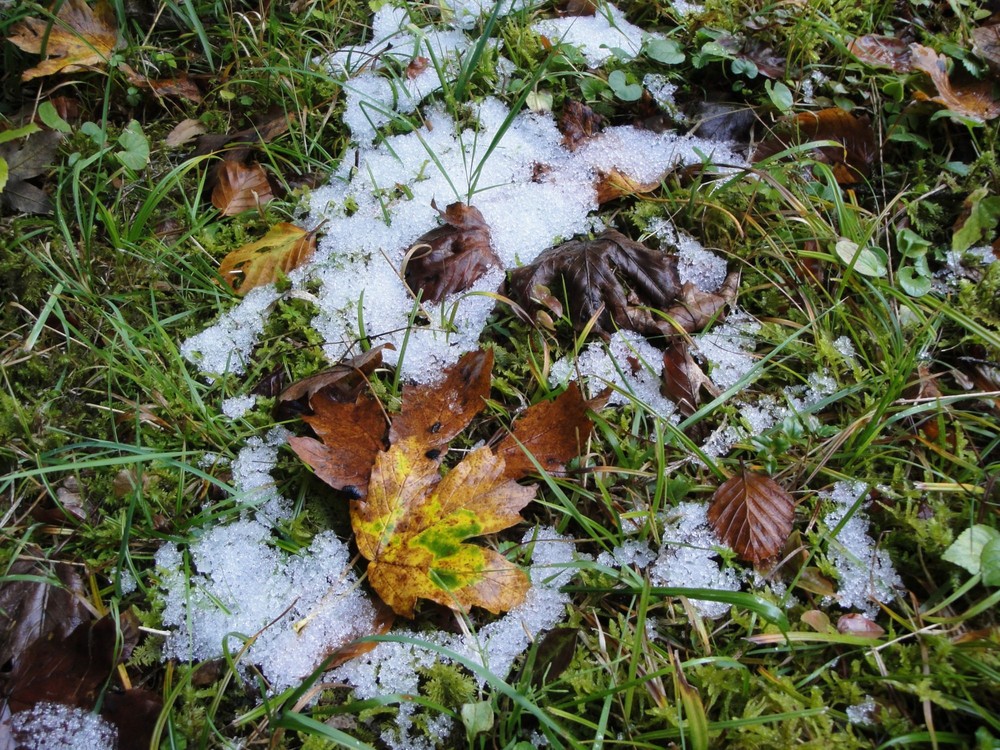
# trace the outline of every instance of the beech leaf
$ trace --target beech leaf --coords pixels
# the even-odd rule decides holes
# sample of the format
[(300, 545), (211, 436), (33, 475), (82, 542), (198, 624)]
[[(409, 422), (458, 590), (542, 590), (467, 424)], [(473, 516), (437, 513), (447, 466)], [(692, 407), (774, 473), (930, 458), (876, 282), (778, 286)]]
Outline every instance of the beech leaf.
[(661, 394), (672, 400), (677, 406), (681, 414), (686, 417), (693, 415), (701, 401), (700, 393), (703, 386), (712, 396), (718, 396), (720, 391), (704, 373), (692, 356), (686, 342), (675, 336), (668, 343), (663, 354), (663, 364)]
[(454, 365), (446, 370), (444, 381), (432, 387), (407, 385), (403, 388), (401, 412), (392, 420), (389, 443), (398, 444), (413, 438), (425, 451), (435, 451), (444, 447), (467, 426), (474, 416), (482, 410), (489, 395), (494, 357), (491, 350), (468, 352)]
[(238, 294), (245, 295), (250, 289), (274, 282), (280, 273), (286, 273), (308, 261), (314, 252), (316, 243), (315, 232), (309, 232), (294, 225), (282, 222), (272, 227), (264, 237), (257, 241), (243, 246), (227, 254), (220, 265), (219, 273), (230, 287)]
[(535, 488), (522, 486), (506, 476), (503, 459), (484, 446), (471, 453), (441, 480), (437, 462), (427, 457), (425, 448), (418, 437), (411, 437), (377, 455), (366, 499), (351, 501), (351, 519), (359, 550), (369, 561), (368, 578), (376, 592), (397, 614), (412, 618), (417, 598), (425, 598), (463, 612), (476, 605), (498, 614), (522, 602), (530, 584), (524, 573), (497, 552), (464, 542), (468, 538), (499, 531), (520, 522), (519, 511), (534, 498)]
[(65, 0), (60, 5), (55, 19), (26, 18), (12, 27), (8, 40), (24, 51), (35, 54), (44, 54), (45, 58), (36, 66), (24, 71), (21, 78), (25, 81), (58, 73), (69, 73), (107, 64), (110, 55), (120, 42), (113, 9), (107, 2), (100, 0), (91, 8), (84, 0)]
[(957, 115), (982, 123), (1000, 116), (1000, 102), (995, 99), (992, 92), (993, 84), (989, 81), (964, 84), (954, 84), (950, 81), (947, 71), (948, 58), (928, 47), (914, 43), (910, 46), (912, 68), (928, 75), (937, 91), (937, 96), (929, 96), (917, 91), (917, 98), (928, 100), (942, 105)]
[(889, 68), (898, 73), (905, 73), (911, 71), (910, 51), (909, 44), (898, 38), (872, 34), (853, 39), (848, 46), (848, 50), (862, 62), (872, 66)]
[(794, 501), (791, 495), (769, 477), (742, 469), (740, 474), (733, 477), (720, 486), (715, 493), (708, 511), (708, 520), (721, 539), (735, 550), (741, 558), (755, 564), (771, 558), (782, 550), (792, 529), (794, 510)]
[(233, 216), (248, 210), (256, 209), (273, 199), (273, 194), (265, 171), (261, 165), (257, 163), (246, 165), (238, 161), (226, 160), (219, 164), (215, 171), (216, 183), (212, 191), (211, 202), (225, 216)]
[(568, 100), (565, 105), (559, 121), (559, 129), (563, 135), (562, 143), (569, 151), (574, 151), (585, 142), (599, 133), (604, 123), (604, 118), (587, 105), (574, 100)]
[(489, 229), (480, 211), (472, 206), (457, 202), (449, 205), (440, 213), (445, 224), (422, 235), (411, 247), (404, 262), (403, 274), (407, 285), (414, 295), (420, 292), (422, 301), (435, 303), (454, 293), (466, 290), (491, 267), (499, 266), (500, 262), (491, 246)]

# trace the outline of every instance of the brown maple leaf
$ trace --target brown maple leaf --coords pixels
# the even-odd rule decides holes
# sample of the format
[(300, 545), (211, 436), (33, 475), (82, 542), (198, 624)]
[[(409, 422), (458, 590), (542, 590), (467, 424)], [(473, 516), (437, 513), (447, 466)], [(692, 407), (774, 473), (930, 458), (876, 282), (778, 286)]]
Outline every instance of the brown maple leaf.
[(489, 229), (480, 211), (472, 206), (457, 202), (449, 205), (440, 214), (445, 224), (426, 233), (416, 240), (407, 253), (402, 270), (407, 286), (415, 296), (419, 293), (422, 301), (435, 303), (454, 293), (466, 290), (491, 267), (499, 266), (500, 262), (491, 246)]
[(773, 557), (782, 550), (792, 529), (794, 510), (794, 500), (791, 495), (769, 477), (743, 469), (717, 489), (708, 511), (708, 520), (721, 539), (734, 549), (741, 558), (756, 564)]
[(107, 2), (100, 0), (91, 8), (84, 0), (65, 0), (58, 4), (58, 12), (54, 18), (44, 20), (28, 18), (12, 26), (8, 40), (26, 52), (43, 55), (44, 59), (36, 66), (24, 71), (21, 78), (25, 81), (44, 76), (81, 71), (92, 67), (106, 65), (111, 54), (121, 43), (113, 10)]

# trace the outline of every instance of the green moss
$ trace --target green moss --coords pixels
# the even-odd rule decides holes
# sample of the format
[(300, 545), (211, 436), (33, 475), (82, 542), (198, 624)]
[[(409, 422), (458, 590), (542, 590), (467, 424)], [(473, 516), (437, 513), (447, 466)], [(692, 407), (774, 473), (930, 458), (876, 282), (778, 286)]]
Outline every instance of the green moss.
[(429, 700), (441, 706), (457, 709), (474, 699), (476, 692), (476, 685), (471, 676), (455, 665), (437, 662), (431, 666), (420, 671), (423, 681), (421, 691)]

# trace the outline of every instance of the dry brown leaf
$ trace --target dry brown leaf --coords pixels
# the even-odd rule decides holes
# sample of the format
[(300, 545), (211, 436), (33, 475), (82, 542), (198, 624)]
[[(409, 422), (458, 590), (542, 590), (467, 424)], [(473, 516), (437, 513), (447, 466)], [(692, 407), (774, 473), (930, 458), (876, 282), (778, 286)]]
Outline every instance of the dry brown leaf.
[(938, 93), (931, 97), (921, 92), (917, 92), (917, 98), (932, 101), (942, 105), (955, 114), (979, 122), (984, 122), (1000, 116), (1000, 102), (995, 99), (992, 91), (993, 87), (991, 81), (954, 85), (948, 77), (948, 58), (932, 49), (916, 43), (910, 46), (912, 68), (928, 74)]
[(233, 216), (248, 210), (258, 209), (274, 198), (265, 170), (258, 162), (247, 165), (237, 161), (225, 160), (219, 164), (215, 171), (217, 181), (211, 195), (212, 204), (221, 211), (224, 216)]
[(852, 184), (868, 177), (878, 152), (873, 129), (867, 117), (857, 117), (839, 108), (834, 107), (813, 112), (804, 112), (780, 122), (775, 133), (760, 144), (754, 154), (753, 161), (758, 162), (795, 145), (816, 141), (835, 141), (839, 146), (823, 146), (813, 150), (813, 158), (831, 166), (839, 184)]
[(836, 626), (838, 633), (852, 635), (864, 638), (878, 638), (885, 634), (886, 631), (876, 623), (862, 614), (853, 613), (843, 615), (838, 620)]
[(581, 144), (599, 133), (604, 123), (604, 118), (593, 111), (589, 106), (574, 100), (568, 100), (565, 105), (559, 121), (559, 128), (563, 135), (562, 141), (564, 146), (571, 151), (575, 151)]
[(975, 28), (972, 32), (975, 53), (986, 61), (991, 70), (995, 74), (1000, 73), (1000, 25), (994, 24)]
[(871, 66), (889, 68), (898, 73), (903, 73), (911, 71), (910, 49), (907, 43), (898, 38), (872, 34), (853, 39), (847, 48), (858, 60)]
[(422, 56), (417, 56), (409, 63), (406, 69), (406, 75), (410, 80), (414, 79), (422, 73), (426, 69), (430, 62), (429, 58)]
[(396, 445), (412, 438), (427, 451), (437, 451), (443, 448), (468, 425), (472, 418), (483, 409), (490, 392), (491, 376), (494, 358), (492, 350), (468, 352), (454, 365), (446, 370), (444, 382), (433, 385), (404, 386), (401, 412), (393, 418), (390, 431), (390, 443)]
[(672, 400), (677, 406), (680, 413), (686, 417), (694, 413), (701, 401), (700, 394), (703, 387), (713, 396), (718, 396), (720, 391), (705, 374), (692, 357), (687, 341), (679, 337), (671, 337), (664, 351), (662, 378), (660, 390), (662, 395)]
[(660, 187), (660, 181), (650, 182), (643, 182), (633, 179), (616, 169), (611, 171), (599, 173), (595, 183), (596, 198), (599, 205), (627, 196), (649, 193)]
[(183, 120), (173, 127), (164, 139), (164, 143), (170, 148), (176, 148), (182, 145), (205, 133), (205, 126), (198, 120), (189, 118)]
[(42, 175), (50, 168), (57, 153), (62, 137), (60, 133), (53, 131), (35, 132), (20, 142), (14, 141), (0, 144), (0, 158), (6, 162), (8, 170), (7, 181), (0, 195), (0, 204), (18, 212), (36, 214), (52, 213), (52, 203), (46, 192), (29, 181)]
[(563, 472), (568, 461), (581, 454), (594, 426), (587, 413), (592, 406), (583, 396), (575, 380), (554, 400), (540, 402), (530, 407), (514, 421), (511, 432), (500, 441), (494, 450), (496, 455), (504, 459), (506, 475), (514, 480), (539, 472), (530, 456), (539, 463), (544, 471), (551, 473)]
[(367, 383), (367, 378), (378, 368), (382, 366), (382, 351), (387, 348), (395, 350), (394, 345), (386, 343), (372, 348), (356, 357), (346, 358), (332, 367), (290, 384), (276, 395), (275, 412), (279, 419), (288, 419), (295, 415), (305, 412), (313, 395), (322, 390), (329, 396), (338, 401), (346, 402), (355, 400)]
[(665, 310), (666, 321), (657, 320), (657, 324), (661, 331), (668, 334), (679, 332), (691, 333), (702, 330), (712, 323), (725, 317), (726, 308), (735, 302), (738, 290), (740, 277), (739, 272), (730, 272), (716, 292), (704, 292), (690, 282), (684, 284), (680, 294), (672, 305)]
[(100, 0), (91, 8), (84, 0), (66, 0), (60, 4), (55, 20), (28, 18), (12, 26), (8, 40), (24, 51), (34, 54), (44, 54), (45, 58), (36, 66), (25, 71), (21, 77), (25, 81), (44, 76), (81, 71), (91, 67), (106, 65), (111, 53), (119, 44), (120, 40), (113, 10), (107, 2)]
[(220, 265), (219, 273), (230, 287), (238, 294), (245, 295), (249, 290), (275, 281), (280, 273), (286, 273), (307, 262), (315, 251), (315, 231), (309, 232), (294, 225), (282, 222), (272, 227), (264, 237), (257, 241), (243, 246), (227, 254)]
[(736, 551), (741, 558), (756, 564), (773, 557), (782, 550), (792, 529), (794, 510), (794, 501), (791, 495), (769, 477), (742, 469), (740, 473), (721, 485), (715, 493), (708, 511), (709, 522), (721, 539)]
[(500, 262), (491, 247), (489, 228), (478, 209), (459, 202), (450, 204), (441, 214), (445, 224), (422, 235), (411, 247), (404, 262), (403, 273), (407, 285), (414, 295), (420, 294), (421, 300), (432, 303), (439, 302), (448, 295), (466, 290), (491, 267), (499, 266)]
[(149, 89), (157, 97), (185, 99), (195, 103), (200, 103), (202, 99), (201, 91), (185, 72), (174, 78), (158, 79), (152, 79), (140, 74), (126, 64), (120, 67), (126, 74), (130, 83), (134, 86)]

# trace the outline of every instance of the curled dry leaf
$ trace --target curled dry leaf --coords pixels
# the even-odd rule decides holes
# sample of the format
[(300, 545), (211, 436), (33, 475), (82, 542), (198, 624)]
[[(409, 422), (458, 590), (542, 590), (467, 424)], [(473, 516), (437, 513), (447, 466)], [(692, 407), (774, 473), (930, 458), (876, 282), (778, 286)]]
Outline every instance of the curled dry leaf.
[(782, 550), (792, 529), (794, 510), (794, 501), (791, 495), (769, 477), (742, 469), (740, 473), (727, 481), (716, 490), (708, 512), (708, 520), (721, 539), (734, 549), (741, 558), (755, 564), (759, 563), (772, 557)]
[(215, 171), (216, 183), (211, 195), (211, 202), (225, 216), (233, 216), (249, 210), (257, 209), (274, 198), (266, 172), (260, 164), (254, 163), (247, 165), (237, 161), (225, 160), (219, 164)]
[(407, 285), (414, 295), (420, 293), (422, 301), (437, 303), (450, 294), (466, 290), (490, 268), (501, 265), (491, 246), (489, 229), (481, 213), (474, 207), (456, 201), (440, 213), (445, 224), (422, 235), (411, 247), (404, 262), (403, 273)]
[(857, 636), (864, 638), (879, 638), (887, 632), (877, 624), (865, 616), (856, 613), (842, 615), (837, 622), (837, 630), (839, 633)]
[(691, 416), (696, 410), (701, 401), (700, 393), (703, 388), (714, 396), (718, 396), (720, 391), (694, 360), (685, 340), (673, 336), (668, 342), (663, 354), (663, 367), (660, 393), (673, 401), (683, 416)]
[(286, 273), (307, 262), (315, 251), (315, 231), (309, 232), (289, 223), (279, 223), (270, 229), (264, 237), (257, 241), (243, 246), (227, 254), (220, 265), (219, 273), (230, 287), (238, 294), (244, 295), (253, 288), (271, 283), (277, 279), (279, 272)]
[(855, 38), (850, 42), (848, 49), (858, 60), (871, 66), (888, 68), (898, 73), (905, 73), (911, 71), (910, 50), (910, 45), (901, 39), (893, 37), (872, 34)]
[(910, 45), (912, 69), (927, 73), (937, 92), (937, 96), (929, 96), (917, 91), (917, 98), (932, 101), (942, 105), (955, 114), (979, 122), (984, 122), (1000, 116), (1000, 102), (993, 97), (993, 85), (990, 81), (956, 85), (952, 83), (948, 76), (948, 58), (932, 49), (918, 44)]
[(602, 205), (616, 199), (632, 195), (649, 193), (660, 187), (660, 181), (650, 182), (641, 182), (630, 177), (615, 169), (611, 171), (599, 173), (595, 183), (596, 196), (597, 204)]
[(489, 395), (494, 358), (492, 350), (468, 352), (454, 365), (446, 370), (444, 380), (437, 385), (404, 386), (401, 412), (392, 420), (389, 443), (398, 444), (413, 438), (428, 451), (438, 451), (443, 448), (468, 425), (472, 418), (482, 410)]
[(874, 132), (867, 117), (856, 117), (850, 113), (835, 107), (812, 112), (804, 112), (779, 122), (774, 134), (759, 145), (753, 157), (755, 163), (796, 145), (817, 141), (833, 141), (840, 145), (819, 147), (813, 150), (814, 158), (831, 166), (839, 184), (852, 184), (868, 177), (877, 154)]
[(35, 18), (27, 18), (11, 27), (8, 40), (24, 51), (35, 54), (44, 54), (45, 58), (36, 66), (24, 71), (22, 79), (27, 80), (59, 73), (77, 72), (92, 67), (106, 65), (111, 54), (120, 42), (114, 11), (108, 2), (100, 0), (92, 7), (83, 0), (66, 0), (57, 6), (58, 12), (54, 20), (42, 20)]
[(387, 348), (396, 349), (392, 344), (387, 343), (372, 348), (356, 357), (346, 358), (332, 367), (290, 384), (277, 394), (274, 412), (281, 420), (305, 412), (313, 395), (322, 390), (336, 401), (354, 401), (367, 384), (367, 378), (377, 369), (382, 366), (382, 351)]
[(705, 292), (690, 282), (684, 284), (677, 299), (665, 312), (666, 320), (657, 322), (661, 331), (670, 334), (681, 332), (689, 333), (702, 330), (712, 323), (724, 317), (726, 307), (734, 303), (737, 295), (740, 277), (739, 272), (730, 272), (716, 292)]
[(539, 472), (531, 457), (540, 464), (543, 470), (550, 473), (562, 473), (568, 461), (581, 454), (593, 428), (593, 424), (588, 415), (588, 410), (600, 406), (585, 400), (575, 380), (555, 399), (538, 403), (530, 407), (514, 421), (511, 433), (505, 436), (496, 446), (495, 454), (504, 459), (506, 475), (514, 480)]

